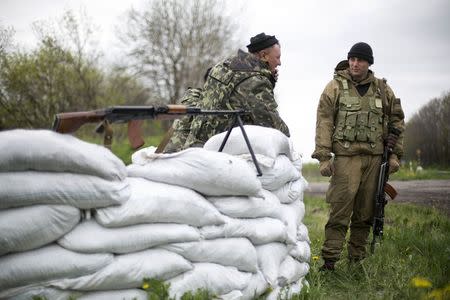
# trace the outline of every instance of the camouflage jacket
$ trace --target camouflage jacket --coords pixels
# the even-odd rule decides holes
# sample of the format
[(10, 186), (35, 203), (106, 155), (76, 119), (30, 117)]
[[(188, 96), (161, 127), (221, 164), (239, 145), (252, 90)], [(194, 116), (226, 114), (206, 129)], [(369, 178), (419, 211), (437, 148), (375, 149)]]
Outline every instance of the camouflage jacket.
[[(216, 65), (212, 68), (206, 81), (204, 87), (202, 94), (202, 98), (199, 104), (202, 109), (232, 110), (243, 109), (249, 111), (249, 114), (243, 116), (242, 120), (244, 124), (249, 124), (275, 128), (289, 136), (289, 129), (279, 115), (273, 91), (275, 84), (275, 80), (270, 71), (267, 63), (263, 62), (251, 54), (239, 50), (237, 55), (226, 60)], [(196, 116), (191, 125), (191, 131), (183, 148), (187, 148), (193, 146), (202, 146), (211, 136), (224, 131), (232, 124), (232, 117), (227, 116), (221, 117), (216, 116), (212, 117)]]
[[(193, 116), (186, 116), (175, 120), (172, 125), (171, 130), (171, 135), (170, 139), (162, 152), (168, 153), (177, 152), (182, 150), (190, 131), (191, 123), (193, 119)], [(180, 101), (181, 104), (188, 106), (195, 107), (199, 106), (199, 101), (201, 97), (202, 89), (198, 88), (188, 88), (188, 89), (183, 96)]]
[[(369, 77), (359, 83), (353, 81), (348, 70), (335, 71), (335, 78), (327, 84), (321, 96), (317, 110), (316, 132), (315, 143), (315, 150), (311, 157), (323, 161), (331, 158), (331, 153), (338, 155), (348, 155), (369, 154), (378, 155), (383, 153), (383, 138), (375, 145), (371, 145), (367, 142), (356, 141), (345, 141), (337, 140), (335, 136), (340, 105), (340, 100), (343, 96), (342, 86), (339, 81), (346, 80), (349, 84), (349, 88), (355, 93), (357, 93), (355, 86), (370, 83), (369, 91), (377, 95), (378, 98), (383, 98), (381, 89), (383, 88), (385, 92), (384, 100), (388, 103), (383, 104), (383, 119), (385, 123), (383, 131), (383, 137), (387, 136), (387, 127), (393, 126), (399, 129), (403, 132), (405, 128), (404, 119), (404, 114), (401, 106), (400, 99), (396, 98), (391, 88), (386, 84), (384, 80), (377, 79), (369, 69)], [(402, 133), (399, 138), (393, 152), (400, 158), (403, 154), (403, 133)], [(360, 101), (363, 101), (364, 96), (360, 96)]]

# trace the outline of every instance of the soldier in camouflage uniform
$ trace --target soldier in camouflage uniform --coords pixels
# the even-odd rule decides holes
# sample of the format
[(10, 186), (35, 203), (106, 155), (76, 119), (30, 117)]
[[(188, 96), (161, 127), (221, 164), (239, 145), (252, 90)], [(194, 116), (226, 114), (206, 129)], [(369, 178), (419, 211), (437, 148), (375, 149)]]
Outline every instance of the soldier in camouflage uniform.
[[(216, 65), (211, 69), (203, 89), (201, 101), (199, 106), (203, 109), (214, 110), (232, 110), (243, 109), (250, 112), (242, 117), (242, 123), (275, 128), (289, 136), (289, 129), (279, 115), (273, 91), (277, 76), (277, 67), (281, 65), (280, 56), (280, 46), (276, 37), (262, 33), (252, 37), (248, 46), (249, 53), (239, 50), (236, 56), (230, 58)], [(214, 135), (227, 130), (233, 121), (232, 116), (196, 116), (191, 125), (191, 130), (183, 148), (194, 147), (201, 147), (208, 139)]]
[(369, 68), (373, 63), (372, 49), (368, 44), (360, 42), (354, 45), (350, 50), (347, 57), (349, 64), (347, 68), (342, 62), (337, 66), (333, 80), (326, 86), (321, 96), (317, 111), (315, 150), (312, 157), (320, 161), (320, 171), (323, 176), (331, 176), (330, 185), (326, 195), (326, 200), (330, 205), (329, 219), (325, 227), (325, 239), (322, 249), (322, 256), (325, 262), (320, 270), (334, 270), (335, 262), (339, 260), (348, 229), (350, 226), (350, 236), (348, 244), (348, 253), (350, 262), (359, 261), (365, 257), (367, 241), (373, 220), (375, 195), (384, 145), (393, 150), (389, 160), (389, 172), (396, 172), (399, 167), (399, 160), (403, 153), (403, 133), (397, 138), (387, 130), (391, 126), (404, 132), (404, 115), (399, 98), (395, 98), (393, 91), (386, 83), (384, 79), (377, 79)]

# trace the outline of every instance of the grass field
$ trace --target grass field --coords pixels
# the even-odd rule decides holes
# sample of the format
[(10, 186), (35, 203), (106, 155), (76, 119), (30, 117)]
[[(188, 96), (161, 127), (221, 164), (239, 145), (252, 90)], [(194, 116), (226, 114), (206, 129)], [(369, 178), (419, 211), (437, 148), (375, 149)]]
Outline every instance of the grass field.
[(312, 259), (310, 272), (307, 276), (310, 286), (309, 290), (303, 290), (302, 294), (291, 299), (442, 299), (450, 299), (450, 234), (450, 219), (431, 208), (425, 208), (408, 204), (397, 204), (393, 203), (386, 206), (385, 232), (383, 242), (375, 249), (375, 254), (370, 256), (359, 266), (350, 266), (346, 260), (344, 252), (335, 272), (319, 272), (318, 269), (321, 265), (320, 250), (323, 240), (323, 229), (327, 219), (327, 205), (322, 198), (305, 197), (306, 211), (304, 222), (308, 226), (311, 243)]

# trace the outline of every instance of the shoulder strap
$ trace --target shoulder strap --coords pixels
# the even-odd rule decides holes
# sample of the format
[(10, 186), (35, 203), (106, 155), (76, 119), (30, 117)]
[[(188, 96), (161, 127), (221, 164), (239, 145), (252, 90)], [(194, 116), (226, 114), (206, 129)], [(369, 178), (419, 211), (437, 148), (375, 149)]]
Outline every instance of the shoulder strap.
[(391, 111), (386, 95), (386, 84), (387, 80), (384, 78), (380, 79), (377, 79), (380, 92), (382, 98), (383, 112), (386, 116), (390, 116), (391, 112)]

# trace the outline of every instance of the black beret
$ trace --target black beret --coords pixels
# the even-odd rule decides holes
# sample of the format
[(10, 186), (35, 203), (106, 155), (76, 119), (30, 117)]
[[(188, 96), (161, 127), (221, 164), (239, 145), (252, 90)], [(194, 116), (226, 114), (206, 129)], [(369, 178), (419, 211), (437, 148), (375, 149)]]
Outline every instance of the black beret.
[(278, 43), (278, 41), (275, 36), (266, 35), (263, 31), (263, 33), (258, 34), (250, 39), (250, 43), (251, 44), (247, 45), (248, 50), (250, 53), (254, 53), (270, 47)]

